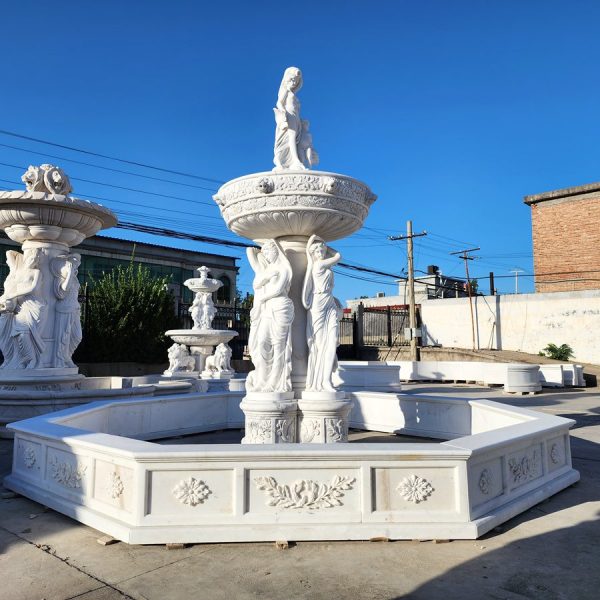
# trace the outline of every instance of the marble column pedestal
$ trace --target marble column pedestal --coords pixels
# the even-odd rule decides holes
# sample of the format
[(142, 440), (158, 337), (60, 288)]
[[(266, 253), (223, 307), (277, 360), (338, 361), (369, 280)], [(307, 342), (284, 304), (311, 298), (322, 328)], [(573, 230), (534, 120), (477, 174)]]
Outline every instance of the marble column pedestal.
[(298, 443), (336, 443), (348, 441), (348, 428), (349, 416), (352, 406), (352, 402), (344, 392), (316, 392), (304, 391), (298, 403)]
[(242, 444), (268, 444), (291, 443), (296, 442), (297, 404), (293, 392), (248, 392), (239, 406), (245, 414), (245, 436), (242, 440)]

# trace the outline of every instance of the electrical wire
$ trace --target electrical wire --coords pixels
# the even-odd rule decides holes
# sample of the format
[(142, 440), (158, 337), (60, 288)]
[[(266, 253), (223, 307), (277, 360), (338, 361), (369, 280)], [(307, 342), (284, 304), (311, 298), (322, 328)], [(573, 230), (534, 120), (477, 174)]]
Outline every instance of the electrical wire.
[[(132, 188), (91, 180), (75, 177), (69, 177), (72, 181), (77, 181), (128, 191), (170, 199), (178, 200), (192, 203), (205, 205), (217, 208), (216, 204), (213, 202), (208, 202), (190, 199), (177, 196)], [(0, 162), (1, 167), (2, 166), (13, 168), (20, 170), (26, 170), (27, 168), (23, 166), (19, 166)], [(214, 191), (207, 188), (202, 188), (210, 191)]]
[(146, 179), (156, 181), (198, 189), (206, 190), (209, 189), (202, 186), (161, 178), (113, 168), (101, 165), (96, 165), (92, 163), (77, 160), (51, 154), (45, 153), (6, 144), (0, 143), (0, 147), (3, 147), (45, 157), (73, 163), (99, 169)]
[(116, 161), (127, 164), (182, 176), (188, 177), (219, 184), (225, 183), (224, 181), (183, 172), (177, 171), (143, 163), (103, 154), (79, 148), (48, 141), (5, 130), (0, 130), (0, 134), (61, 148), (93, 156)]

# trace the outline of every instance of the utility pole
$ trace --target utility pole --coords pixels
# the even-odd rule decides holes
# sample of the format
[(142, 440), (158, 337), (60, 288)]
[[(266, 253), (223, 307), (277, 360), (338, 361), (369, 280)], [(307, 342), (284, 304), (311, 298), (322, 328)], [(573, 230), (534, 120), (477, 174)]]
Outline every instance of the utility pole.
[(469, 300), (471, 320), (472, 330), (472, 347), (474, 351), (476, 344), (475, 341), (475, 333), (474, 316), (472, 298), (472, 293), (471, 284), (468, 267), (468, 260), (474, 260), (474, 257), (469, 256), (468, 254), (475, 251), (480, 249), (478, 246), (477, 248), (467, 249), (456, 252), (452, 252), (451, 255), (461, 255), (458, 257), (465, 261), (465, 268), (467, 284), (467, 289)]
[(519, 273), (524, 273), (524, 271), (519, 269), (513, 269), (515, 270), (511, 270), (510, 272), (515, 274), (515, 294), (518, 294), (518, 277)]
[(415, 299), (414, 278), (413, 237), (422, 237), (427, 235), (426, 231), (417, 234), (413, 234), (412, 229), (412, 222), (410, 219), (407, 223), (407, 231), (406, 235), (396, 236), (389, 236), (389, 240), (394, 241), (407, 239), (408, 275), (409, 312), (409, 324), (411, 332), (410, 341), (410, 357), (412, 361), (420, 361), (420, 351), (417, 343), (418, 339), (416, 335), (417, 324)]

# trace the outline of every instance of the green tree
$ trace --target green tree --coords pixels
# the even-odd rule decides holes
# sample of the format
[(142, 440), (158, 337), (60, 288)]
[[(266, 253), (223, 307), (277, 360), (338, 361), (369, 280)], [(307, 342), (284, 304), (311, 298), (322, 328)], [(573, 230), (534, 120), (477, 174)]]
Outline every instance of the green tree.
[(548, 357), (555, 360), (566, 361), (575, 356), (572, 349), (568, 344), (562, 344), (560, 347), (553, 343), (549, 343), (540, 354), (540, 355)]
[(168, 289), (169, 277), (154, 277), (147, 266), (131, 263), (125, 267), (120, 266), (91, 283), (88, 294), (87, 307), (84, 316), (84, 340), (75, 357), (78, 362), (139, 362), (146, 363), (165, 362), (167, 348), (172, 343), (164, 334), (166, 330), (181, 326), (175, 313), (173, 296)]

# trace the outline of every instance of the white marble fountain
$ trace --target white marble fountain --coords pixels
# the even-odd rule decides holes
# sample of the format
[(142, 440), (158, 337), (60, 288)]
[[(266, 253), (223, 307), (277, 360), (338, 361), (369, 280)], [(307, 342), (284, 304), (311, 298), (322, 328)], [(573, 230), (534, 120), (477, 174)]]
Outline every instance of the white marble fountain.
[[(227, 343), (236, 336), (237, 332), (230, 330), (216, 330), (211, 327), (217, 311), (212, 296), (224, 283), (208, 277), (209, 269), (205, 266), (197, 268), (201, 277), (186, 280), (183, 284), (195, 293), (193, 304), (189, 310), (193, 321), (193, 327), (189, 329), (168, 330), (165, 334), (176, 343), (168, 350), (169, 366), (164, 374), (168, 377), (180, 377), (199, 376), (205, 379), (231, 379), (234, 373), (230, 363), (232, 352)], [(212, 350), (217, 346), (214, 356)]]
[[(255, 368), (248, 377), (245, 391), (223, 390), (166, 394), (118, 401), (106, 400), (13, 424), (15, 450), (12, 474), (5, 479), (6, 486), (126, 542), (143, 543), (286, 540), (475, 538), (578, 480), (580, 474), (572, 468), (568, 433), (573, 421), (485, 400), (401, 392), (399, 385), (382, 386), (380, 371), (345, 389), (334, 386), (339, 303), (333, 295), (333, 268), (341, 256), (327, 244), (359, 230), (375, 197), (366, 185), (345, 175), (310, 170), (317, 160), (307, 122), (301, 119), (297, 94), (303, 82), (299, 69), (286, 69), (276, 103), (275, 170), (245, 176), (224, 184), (214, 197), (229, 228), (261, 246), (247, 251), (255, 273), (249, 349)], [(174, 435), (229, 429), (245, 428), (243, 444), (157, 444), (150, 441)], [(434, 438), (426, 443), (348, 443), (348, 428)]]

